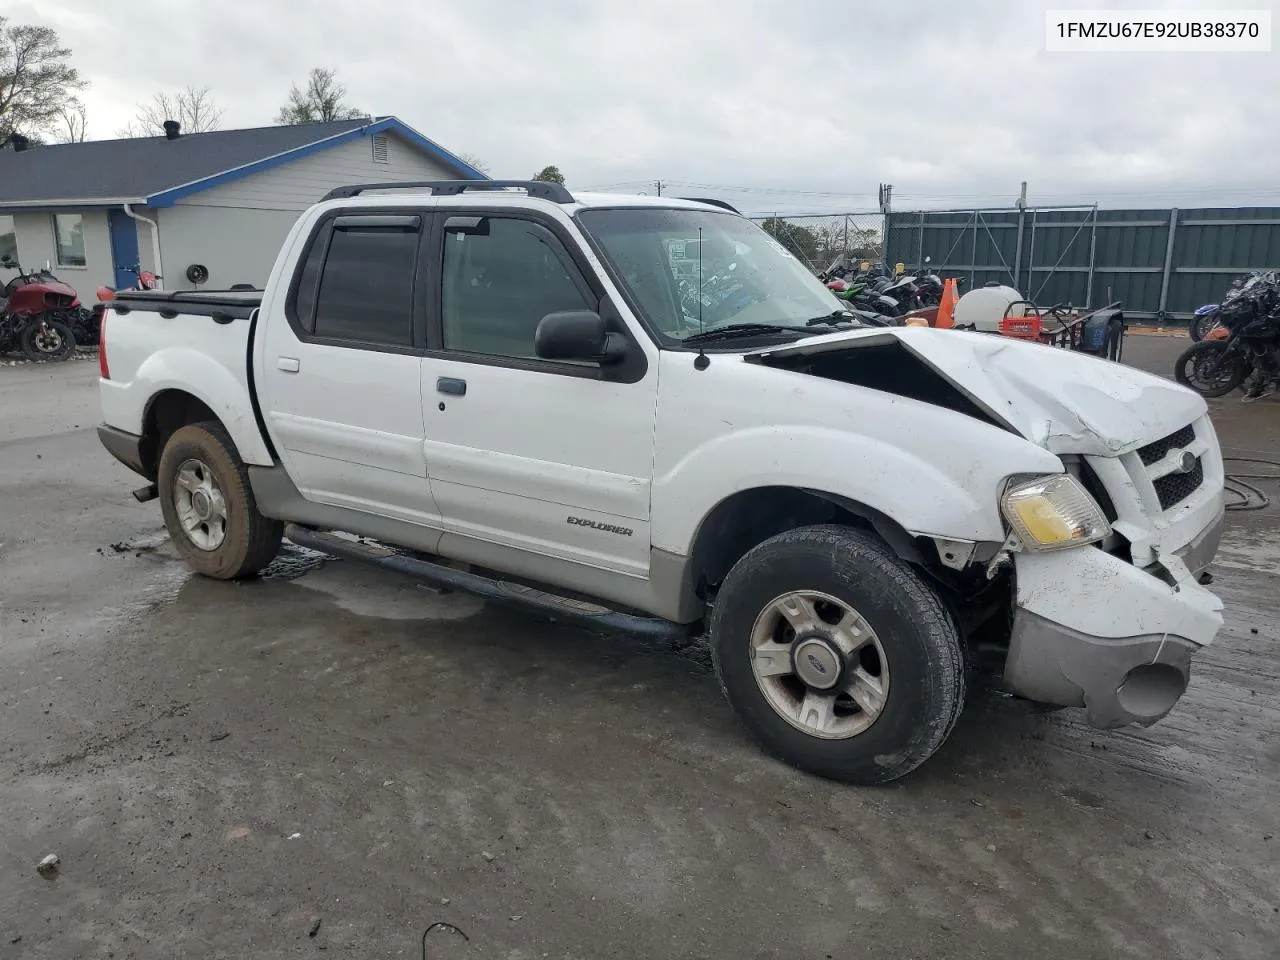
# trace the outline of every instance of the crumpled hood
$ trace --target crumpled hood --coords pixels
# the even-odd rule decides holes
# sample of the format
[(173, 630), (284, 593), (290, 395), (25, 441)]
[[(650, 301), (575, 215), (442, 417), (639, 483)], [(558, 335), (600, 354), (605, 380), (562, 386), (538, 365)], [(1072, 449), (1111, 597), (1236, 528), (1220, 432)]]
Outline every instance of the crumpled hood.
[(811, 338), (780, 348), (759, 350), (747, 355), (747, 359), (815, 354), (897, 342), (952, 383), (991, 416), (1050, 452), (1114, 456), (1173, 433), (1203, 415), (1207, 408), (1203, 398), (1180, 385), (1120, 364), (1058, 348), (989, 334), (904, 327), (856, 331)]

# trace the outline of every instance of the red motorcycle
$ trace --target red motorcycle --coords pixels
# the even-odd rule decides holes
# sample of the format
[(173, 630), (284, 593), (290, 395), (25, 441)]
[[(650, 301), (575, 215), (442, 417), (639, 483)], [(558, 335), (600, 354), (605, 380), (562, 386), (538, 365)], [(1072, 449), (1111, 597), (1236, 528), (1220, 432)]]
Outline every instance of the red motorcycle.
[(60, 361), (68, 359), (75, 352), (76, 340), (72, 328), (63, 318), (81, 308), (76, 290), (59, 280), (46, 270), (28, 274), (24, 273), (19, 263), (6, 256), (0, 263), (1, 268), (17, 270), (18, 275), (7, 283), (0, 298), (0, 353), (21, 350), (31, 361)]

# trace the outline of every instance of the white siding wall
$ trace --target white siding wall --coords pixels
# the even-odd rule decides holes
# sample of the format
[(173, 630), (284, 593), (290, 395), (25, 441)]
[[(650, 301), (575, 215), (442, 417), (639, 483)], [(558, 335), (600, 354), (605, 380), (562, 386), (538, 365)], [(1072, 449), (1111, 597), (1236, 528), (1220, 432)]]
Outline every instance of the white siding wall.
[(285, 237), (299, 215), (299, 211), (207, 206), (176, 205), (158, 211), (163, 265), (163, 288), (170, 290), (192, 289), (193, 285), (186, 278), (187, 267), (193, 264), (202, 264), (209, 270), (209, 279), (203, 286), (208, 289), (225, 289), (236, 283), (250, 283), (257, 287), (264, 285)]
[[(208, 288), (225, 288), (236, 282), (264, 285), (286, 234), (302, 211), (320, 200), (331, 188), (352, 183), (456, 178), (456, 174), (394, 135), (388, 135), (388, 163), (374, 163), (371, 138), (365, 137), (193, 195), (158, 213), (165, 289), (187, 289), (186, 268), (196, 262), (209, 268)], [(140, 230), (140, 247), (145, 239)]]
[[(114, 273), (109, 238), (106, 213), (100, 210), (90, 211), (63, 210), (64, 213), (81, 213), (87, 265), (83, 268), (58, 266), (51, 215), (48, 211), (14, 214), (19, 261), (25, 269), (30, 270), (43, 267), (46, 261), (60, 280), (75, 288), (83, 304), (89, 306), (97, 302), (96, 289), (102, 285), (114, 285)], [(15, 275), (12, 271), (0, 270), (0, 284), (5, 283)]]

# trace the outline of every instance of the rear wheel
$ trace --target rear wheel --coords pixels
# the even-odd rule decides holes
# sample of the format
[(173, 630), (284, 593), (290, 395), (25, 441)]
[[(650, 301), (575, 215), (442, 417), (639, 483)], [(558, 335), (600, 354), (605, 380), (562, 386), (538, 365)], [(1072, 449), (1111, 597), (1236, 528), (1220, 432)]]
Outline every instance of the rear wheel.
[(22, 349), (28, 359), (38, 362), (53, 362), (66, 360), (75, 352), (76, 340), (69, 326), (62, 321), (46, 318), (30, 323), (22, 333)]
[(157, 481), (163, 518), (176, 549), (196, 572), (218, 579), (235, 579), (253, 575), (267, 565), (278, 553), (282, 537), (282, 524), (259, 514), (245, 467), (223, 427), (214, 421), (184, 426), (173, 433), (166, 444), (160, 460)]
[(1239, 387), (1250, 373), (1250, 366), (1245, 357), (1235, 350), (1229, 350), (1227, 342), (1220, 340), (1203, 340), (1190, 346), (1177, 360), (1175, 366), (1175, 376), (1178, 382), (1207, 398), (1222, 397)]
[(1207, 335), (1218, 323), (1218, 313), (1214, 312), (1194, 316), (1191, 322), (1189, 331), (1191, 339), (1198, 342), (1203, 341)]
[(930, 757), (947, 738), (963, 706), (965, 678), (959, 638), (952, 618), (938, 596), (880, 540), (861, 531), (839, 526), (815, 526), (787, 532), (762, 543), (741, 559), (725, 579), (714, 604), (711, 629), (713, 658), (724, 693), (751, 735), (766, 749), (796, 767), (826, 777), (864, 785), (884, 783), (906, 775)]

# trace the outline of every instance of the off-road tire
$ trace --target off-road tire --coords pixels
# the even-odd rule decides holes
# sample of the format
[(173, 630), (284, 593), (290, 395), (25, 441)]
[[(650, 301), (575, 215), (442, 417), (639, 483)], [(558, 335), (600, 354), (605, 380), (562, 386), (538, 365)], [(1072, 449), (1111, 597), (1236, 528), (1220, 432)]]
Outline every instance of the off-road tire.
[[(965, 666), (956, 624), (940, 597), (879, 538), (851, 527), (824, 525), (796, 529), (768, 539), (744, 555), (726, 577), (714, 602), (710, 632), (714, 666), (724, 693), (743, 724), (760, 745), (783, 761), (820, 776), (860, 785), (884, 784), (910, 773), (937, 751), (951, 732), (965, 700)], [(819, 591), (840, 600), (860, 613), (878, 636), (887, 658), (891, 677), (883, 710), (869, 728), (847, 739), (820, 739), (792, 726), (772, 708), (758, 685), (751, 663), (750, 636), (758, 615), (776, 598), (793, 591)]]
[[(170, 436), (161, 455), (157, 479), (160, 503), (166, 527), (177, 551), (195, 572), (217, 579), (238, 579), (252, 576), (272, 561), (279, 551), (283, 533), (283, 524), (260, 515), (245, 467), (224, 427), (218, 422), (202, 422), (181, 427)], [(227, 509), (226, 531), (222, 543), (215, 550), (202, 550), (194, 544), (179, 521), (174, 500), (175, 478), (181, 463), (196, 458), (209, 466), (223, 495)]]

